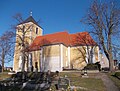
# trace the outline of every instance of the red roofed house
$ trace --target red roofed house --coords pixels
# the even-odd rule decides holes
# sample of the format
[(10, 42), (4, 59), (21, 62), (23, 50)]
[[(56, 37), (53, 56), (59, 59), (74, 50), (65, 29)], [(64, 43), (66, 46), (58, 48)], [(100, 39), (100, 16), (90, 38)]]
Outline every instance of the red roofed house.
[[(97, 44), (91, 37), (88, 32), (83, 32), (72, 34), (67, 33), (69, 32), (59, 32), (57, 33), (50, 34), (44, 35), (40, 35), (36, 36), (30, 45), (27, 51), (29, 53), (28, 62), (28, 66), (31, 70), (32, 65), (34, 68), (38, 68), (38, 71), (46, 71), (50, 70), (54, 72), (57, 71), (63, 71), (63, 69), (73, 69), (71, 68), (78, 69), (83, 69), (86, 65), (88, 63), (94, 63), (99, 61), (99, 48)], [(35, 23), (32, 21), (28, 21), (33, 23)]]

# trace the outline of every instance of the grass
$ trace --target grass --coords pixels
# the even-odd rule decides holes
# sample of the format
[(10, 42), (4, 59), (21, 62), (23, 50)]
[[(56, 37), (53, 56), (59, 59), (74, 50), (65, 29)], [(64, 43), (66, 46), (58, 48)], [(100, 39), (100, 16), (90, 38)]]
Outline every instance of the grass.
[[(82, 78), (80, 74), (81, 73), (60, 73), (60, 76), (64, 76), (67, 75), (67, 76), (70, 80), (70, 85), (73, 86), (82, 87), (88, 89), (83, 91), (105, 91), (105, 87), (101, 79), (92, 78), (88, 77), (90, 78)], [(78, 89), (77, 91), (79, 91)]]
[(108, 76), (115, 84), (119, 89), (120, 91), (120, 79), (119, 79), (113, 75), (116, 73), (109, 73)]
[(71, 84), (71, 85), (83, 87), (89, 89), (91, 91), (95, 91), (93, 90), (98, 91), (105, 91), (104, 86), (101, 79), (87, 78), (81, 78), (73, 79), (72, 77), (71, 81), (73, 81)]

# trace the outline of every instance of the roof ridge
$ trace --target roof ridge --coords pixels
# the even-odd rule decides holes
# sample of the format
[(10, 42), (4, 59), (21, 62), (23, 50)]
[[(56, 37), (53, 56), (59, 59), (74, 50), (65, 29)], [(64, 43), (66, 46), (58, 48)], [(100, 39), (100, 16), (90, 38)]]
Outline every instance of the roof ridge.
[(69, 35), (75, 34), (79, 34), (88, 33), (89, 35), (89, 32), (85, 31), (82, 32), (72, 33)]
[(59, 32), (48, 34), (36, 36), (36, 38), (48, 36), (55, 35), (61, 33), (67, 33), (69, 36), (69, 33), (65, 31), (61, 32)]
[(66, 31), (61, 31), (63, 32), (58, 32), (47, 34), (46, 34), (42, 36), (53, 35), (61, 33), (65, 33), (70, 34)]

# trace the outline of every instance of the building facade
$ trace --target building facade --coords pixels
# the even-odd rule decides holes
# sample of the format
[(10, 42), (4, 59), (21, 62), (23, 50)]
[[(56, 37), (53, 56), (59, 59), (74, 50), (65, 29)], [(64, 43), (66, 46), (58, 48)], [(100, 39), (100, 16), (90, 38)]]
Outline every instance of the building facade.
[[(100, 61), (99, 58), (99, 48), (97, 44), (92, 38), (89, 34), (88, 32), (83, 32), (72, 34), (67, 33), (69, 32), (60, 32), (51, 34), (43, 35), (42, 34), (42, 28), (35, 22), (33, 18), (31, 19), (32, 18), (25, 20), (28, 21), (21, 24), (25, 24), (24, 23), (27, 25), (28, 24), (33, 24), (32, 31), (31, 28), (29, 29), (30, 33), (28, 34), (30, 38), (32, 37), (32, 40), (28, 40), (27, 39), (29, 45), (26, 51), (27, 54), (28, 52), (28, 58), (27, 56), (25, 69), (27, 72), (27, 70), (31, 71), (31, 69), (41, 71), (47, 71), (49, 70), (53, 72), (58, 71), (63, 71), (63, 69), (83, 69), (87, 64), (88, 63), (94, 63)], [(19, 71), (22, 63), (21, 54), (20, 56), (20, 51), (21, 50), (17, 51), (18, 47), (16, 43), (14, 58), (14, 69), (15, 71)], [(39, 33), (35, 33), (38, 31), (39, 29)], [(17, 38), (16, 36), (16, 41), (18, 41)], [(17, 32), (18, 34), (18, 29)], [(18, 26), (20, 26), (19, 24)], [(16, 53), (17, 52), (19, 53)]]

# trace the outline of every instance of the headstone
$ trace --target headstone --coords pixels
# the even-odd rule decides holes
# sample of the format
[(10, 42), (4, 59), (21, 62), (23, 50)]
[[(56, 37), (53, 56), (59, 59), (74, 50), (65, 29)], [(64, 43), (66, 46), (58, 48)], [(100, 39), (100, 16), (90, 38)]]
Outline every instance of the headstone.
[(70, 80), (66, 78), (59, 78), (58, 83), (58, 89), (64, 89), (65, 90), (66, 88), (67, 90), (70, 85)]

